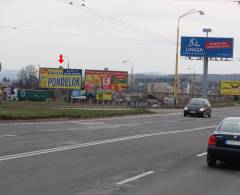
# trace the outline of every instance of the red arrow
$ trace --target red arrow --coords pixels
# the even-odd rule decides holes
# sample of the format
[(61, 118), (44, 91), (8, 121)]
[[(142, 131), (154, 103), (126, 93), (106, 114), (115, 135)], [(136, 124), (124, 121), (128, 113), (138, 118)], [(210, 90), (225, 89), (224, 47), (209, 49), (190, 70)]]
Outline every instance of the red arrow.
[(60, 60), (58, 60), (61, 65), (64, 61), (63, 58), (63, 57), (62, 53), (61, 55), (60, 53), (59, 59)]

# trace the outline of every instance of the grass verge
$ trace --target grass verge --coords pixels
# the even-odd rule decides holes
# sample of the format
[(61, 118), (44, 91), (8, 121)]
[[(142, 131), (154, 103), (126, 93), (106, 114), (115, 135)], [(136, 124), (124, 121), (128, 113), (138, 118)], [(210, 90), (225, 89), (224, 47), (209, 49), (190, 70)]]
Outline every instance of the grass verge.
[(111, 117), (118, 116), (131, 115), (144, 114), (148, 114), (152, 113), (151, 111), (144, 109), (131, 109), (121, 110), (116, 108), (116, 109), (107, 110), (106, 108), (103, 110), (100, 109), (96, 110), (79, 109), (69, 108), (63, 107), (65, 108), (56, 108), (58, 109), (52, 108), (46, 104), (30, 103), (29, 101), (29, 104), (24, 104), (22, 105), (18, 103), (16, 104), (18, 105), (14, 104), (0, 105), (0, 120), (23, 120), (40, 119), (63, 118), (81, 118), (85, 119), (92, 118), (96, 118)]

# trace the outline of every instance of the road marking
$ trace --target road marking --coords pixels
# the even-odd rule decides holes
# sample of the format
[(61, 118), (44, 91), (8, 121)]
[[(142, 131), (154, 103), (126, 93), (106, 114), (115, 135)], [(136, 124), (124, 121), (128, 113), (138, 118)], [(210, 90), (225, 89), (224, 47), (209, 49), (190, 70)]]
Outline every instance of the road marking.
[(10, 155), (2, 156), (0, 156), (0, 162), (3, 161), (14, 159), (18, 159), (21, 158), (34, 156), (41, 155), (49, 153), (53, 153), (56, 152), (69, 150), (73, 149), (77, 149), (87, 147), (100, 145), (118, 142), (121, 142), (129, 140), (133, 140), (137, 139), (150, 137), (164, 135), (176, 134), (183, 133), (192, 132), (210, 129), (212, 128), (216, 128), (215, 124), (214, 126), (208, 126), (197, 128), (181, 130), (173, 131), (160, 132), (145, 134), (140, 134), (131, 136), (115, 138), (114, 139), (100, 140), (84, 143), (66, 146), (59, 147), (46, 149), (42, 150), (35, 151), (22, 153)]
[(0, 126), (4, 126), (19, 125), (33, 125), (37, 124), (42, 125), (53, 124), (57, 124), (74, 123), (83, 123), (97, 121), (115, 120), (128, 119), (146, 118), (156, 117), (167, 116), (173, 116), (180, 115), (183, 113), (168, 113), (164, 114), (157, 114), (145, 115), (129, 116), (115, 117), (103, 118), (87, 120), (82, 119), (78, 120), (67, 120), (67, 118), (63, 121), (51, 121), (43, 122), (45, 121), (39, 122), (40, 121), (32, 122), (25, 122), (7, 123), (0, 123)]
[(147, 172), (146, 172), (142, 174), (135, 176), (131, 178), (126, 179), (122, 181), (116, 183), (116, 185), (122, 185), (130, 182), (135, 181), (147, 176), (156, 173), (153, 171), (149, 171)]
[(176, 123), (178, 121), (167, 121), (167, 123)]
[(207, 152), (203, 152), (205, 153), (198, 154), (197, 157), (201, 157), (207, 155)]
[(53, 140), (57, 138), (43, 138), (41, 139), (30, 140), (24, 141), (18, 141), (11, 144), (23, 144), (32, 143), (46, 141)]
[(13, 137), (17, 135), (0, 135), (0, 138), (7, 137)]

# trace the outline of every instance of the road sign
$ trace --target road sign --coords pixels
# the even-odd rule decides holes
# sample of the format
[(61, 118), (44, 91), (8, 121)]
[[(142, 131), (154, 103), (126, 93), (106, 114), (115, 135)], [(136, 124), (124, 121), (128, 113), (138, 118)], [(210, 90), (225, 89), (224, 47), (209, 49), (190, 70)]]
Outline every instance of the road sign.
[(71, 97), (73, 99), (86, 99), (87, 95), (86, 90), (72, 90)]
[(233, 48), (234, 42), (233, 38), (223, 38), (203, 37), (182, 37), (181, 40), (181, 56), (190, 57), (203, 57), (224, 58), (233, 58)]

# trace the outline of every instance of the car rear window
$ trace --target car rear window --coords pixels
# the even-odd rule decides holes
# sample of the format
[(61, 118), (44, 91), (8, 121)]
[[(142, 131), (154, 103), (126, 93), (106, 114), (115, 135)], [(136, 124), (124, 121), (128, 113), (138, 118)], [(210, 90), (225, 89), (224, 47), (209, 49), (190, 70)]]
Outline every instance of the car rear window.
[(240, 122), (223, 122), (221, 126), (219, 127), (219, 131), (222, 132), (227, 132), (236, 133), (240, 133)]

